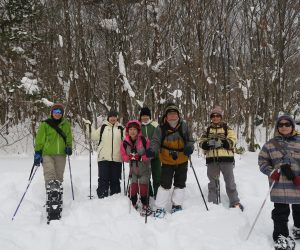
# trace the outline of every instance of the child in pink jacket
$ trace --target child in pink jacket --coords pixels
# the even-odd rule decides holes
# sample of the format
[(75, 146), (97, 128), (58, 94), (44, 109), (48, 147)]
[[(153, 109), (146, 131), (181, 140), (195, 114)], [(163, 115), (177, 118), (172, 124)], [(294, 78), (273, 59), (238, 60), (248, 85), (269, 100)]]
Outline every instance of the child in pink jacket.
[(129, 178), (132, 180), (128, 189), (130, 199), (134, 208), (138, 209), (137, 205), (138, 193), (140, 194), (140, 199), (143, 206), (141, 213), (143, 215), (149, 215), (153, 212), (149, 207), (148, 182), (149, 183), (151, 165), (150, 164), (150, 159), (147, 158), (145, 154), (146, 149), (150, 146), (150, 141), (143, 136), (141, 130), (141, 123), (137, 120), (132, 120), (127, 123), (126, 128), (126, 134), (123, 142), (120, 146), (121, 157), (124, 162), (129, 162), (130, 169)]

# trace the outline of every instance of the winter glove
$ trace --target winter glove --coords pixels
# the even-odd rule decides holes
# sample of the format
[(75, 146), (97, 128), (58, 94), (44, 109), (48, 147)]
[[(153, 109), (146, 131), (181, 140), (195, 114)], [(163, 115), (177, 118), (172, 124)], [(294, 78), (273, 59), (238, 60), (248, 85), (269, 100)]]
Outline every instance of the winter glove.
[(293, 181), (294, 185), (299, 186), (300, 186), (300, 176), (296, 176)]
[(210, 148), (208, 144), (208, 141), (204, 141), (201, 146), (201, 144), (198, 145), (204, 150), (209, 150)]
[(149, 158), (154, 158), (155, 154), (153, 150), (149, 148), (150, 149), (146, 149), (146, 156)]
[(91, 121), (90, 121), (86, 119), (82, 118), (82, 119), (86, 126), (87, 125), (91, 125)]
[(286, 176), (288, 180), (293, 181), (295, 179), (295, 175), (291, 169), (291, 168), (290, 164), (284, 164), (280, 166), (281, 170), (283, 174), (284, 175)]
[(223, 139), (221, 141), (224, 149), (229, 149), (230, 147), (230, 145), (228, 141), (229, 140)]
[(65, 149), (65, 153), (68, 155), (72, 155), (72, 148), (67, 146)]
[(136, 153), (130, 153), (129, 158), (131, 161), (140, 161), (141, 159), (141, 157)]
[(190, 146), (184, 146), (183, 152), (186, 156), (190, 156), (193, 152), (193, 148)]
[(274, 169), (270, 174), (270, 178), (274, 181), (277, 181), (278, 182), (280, 178), (280, 171), (278, 169)]
[(40, 151), (36, 151), (34, 155), (34, 165), (36, 166), (40, 166), (40, 162), (41, 164), (43, 160), (42, 158), (42, 155)]

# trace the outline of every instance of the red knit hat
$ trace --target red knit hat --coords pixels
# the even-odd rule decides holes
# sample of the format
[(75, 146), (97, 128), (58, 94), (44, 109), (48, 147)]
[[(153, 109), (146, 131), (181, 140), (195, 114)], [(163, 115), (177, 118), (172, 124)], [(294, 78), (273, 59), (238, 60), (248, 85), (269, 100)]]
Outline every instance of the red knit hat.
[(211, 110), (210, 115), (211, 116), (213, 114), (218, 114), (222, 116), (223, 118), (223, 111), (221, 107), (220, 106), (216, 106)]

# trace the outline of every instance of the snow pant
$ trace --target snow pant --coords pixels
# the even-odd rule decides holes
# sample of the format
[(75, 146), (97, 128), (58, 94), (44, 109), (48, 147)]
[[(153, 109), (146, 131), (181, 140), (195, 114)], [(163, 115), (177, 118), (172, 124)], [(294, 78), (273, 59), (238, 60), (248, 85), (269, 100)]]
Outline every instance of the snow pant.
[[(187, 177), (188, 162), (187, 162), (177, 165), (170, 165), (162, 164), (161, 179), (160, 187), (158, 189), (155, 205), (159, 208), (166, 208), (169, 199), (170, 193), (171, 195), (171, 200), (173, 205), (178, 205), (182, 206), (184, 198), (184, 190)], [(174, 178), (174, 184), (173, 182), (174, 189), (172, 195), (171, 192), (171, 188), (173, 180)]]
[(137, 195), (139, 192), (141, 200), (141, 201), (143, 205), (148, 205), (149, 202), (148, 197), (148, 191), (150, 176), (150, 162), (148, 161), (139, 162), (137, 161), (131, 161), (130, 164), (130, 170), (129, 177), (130, 179), (129, 196), (131, 200), (134, 207), (137, 201)]
[[(274, 204), (274, 208), (272, 211), (272, 217), (274, 224), (273, 239), (275, 242), (278, 238), (280, 234), (286, 237), (289, 236), (288, 223), (288, 218), (290, 214), (290, 208), (289, 204), (275, 203)], [(292, 209), (292, 214), (294, 222), (294, 226), (298, 228), (300, 228), (300, 204), (293, 204), (291, 205)]]
[(121, 192), (120, 181), (121, 178), (122, 164), (121, 162), (109, 161), (99, 161), (98, 164), (98, 185), (97, 192), (98, 198), (102, 198), (106, 197), (110, 194), (111, 195)]
[(63, 177), (65, 168), (66, 160), (66, 156), (64, 155), (43, 155), (43, 161), (42, 166), (43, 164), (43, 170), (45, 182), (45, 186), (47, 186), (48, 182), (51, 180), (58, 180), (61, 182), (63, 182)]
[(152, 197), (156, 198), (158, 188), (160, 185), (161, 167), (161, 163), (159, 159), (160, 158), (156, 158), (156, 159), (151, 160), (151, 166), (152, 180), (153, 184), (152, 186), (151, 181), (150, 179), (149, 186), (149, 193)]
[(227, 196), (228, 196), (229, 200), (230, 207), (235, 205), (235, 204), (239, 203), (239, 199), (235, 181), (233, 172), (233, 168), (234, 166), (232, 162), (216, 162), (218, 161), (214, 162), (207, 163), (207, 175), (209, 180), (208, 187), (208, 202), (212, 202), (216, 204), (217, 204), (217, 185), (216, 181), (220, 176), (220, 172), (222, 172), (225, 183)]

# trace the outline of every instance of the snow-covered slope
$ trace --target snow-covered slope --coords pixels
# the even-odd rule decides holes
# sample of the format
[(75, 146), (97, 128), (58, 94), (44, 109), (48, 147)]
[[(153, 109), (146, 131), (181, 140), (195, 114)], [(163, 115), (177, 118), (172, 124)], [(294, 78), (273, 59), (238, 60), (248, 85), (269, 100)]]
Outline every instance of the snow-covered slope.
[[(260, 250), (273, 249), (271, 236), (273, 224), (270, 217), (273, 204), (268, 200), (249, 240), (246, 242), (246, 237), (257, 213), (268, 190), (267, 178), (259, 170), (257, 164), (257, 153), (248, 153), (242, 156), (236, 155), (236, 161), (235, 176), (241, 201), (245, 207), (244, 213), (237, 209), (229, 209), (223, 179), (221, 183), (221, 196), (222, 204), (216, 205), (208, 204), (209, 211), (206, 210), (192, 170), (189, 169), (186, 192), (186, 198), (183, 211), (168, 216), (164, 219), (156, 219), (149, 217), (147, 222), (133, 209), (129, 214), (129, 200), (123, 193), (100, 200), (96, 198), (90, 200), (88, 196), (89, 192), (89, 167), (88, 156), (71, 157), (71, 162), (75, 195), (75, 201), (72, 201), (68, 164), (66, 168), (64, 186), (64, 208), (61, 221), (53, 221), (50, 225), (46, 225), (45, 200), (45, 194), (42, 168), (38, 169), (27, 194), (14, 220), (10, 220), (25, 189), (32, 164), (32, 159), (27, 156), (0, 156), (0, 173), (1, 177), (0, 186), (0, 249), (7, 250), (27, 249), (32, 250), (63, 250), (68, 249), (77, 250), (81, 249), (132, 250), (146, 250), (150, 249), (173, 250), (182, 249), (193, 250), (218, 250), (222, 249), (231, 250), (252, 249)], [(207, 198), (207, 182), (205, 161), (194, 154), (192, 160), (206, 200)], [(97, 176), (96, 157), (92, 159), (92, 194), (96, 196)]]

